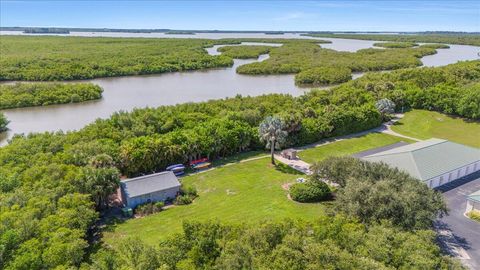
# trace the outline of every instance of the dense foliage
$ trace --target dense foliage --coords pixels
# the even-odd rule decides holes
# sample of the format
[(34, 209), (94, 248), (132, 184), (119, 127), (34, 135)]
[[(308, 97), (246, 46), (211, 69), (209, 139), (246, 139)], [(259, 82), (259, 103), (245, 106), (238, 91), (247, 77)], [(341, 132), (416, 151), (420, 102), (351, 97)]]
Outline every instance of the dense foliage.
[(461, 62), (443, 67), (435, 68), (406, 69), (387, 73), (370, 73), (354, 81), (344, 84), (336, 90), (348, 92), (354, 89), (361, 91), (365, 90), (371, 93), (379, 100), (383, 98), (387, 98), (395, 103), (397, 112), (409, 108), (433, 110), (449, 114), (458, 115), (473, 119), (480, 119), (480, 61), (471, 61), (467, 62)]
[(305, 34), (305, 36), (319, 37), (336, 38), (344, 38), (353, 39), (381, 41), (408, 42), (442, 43), (453, 44), (458, 44), (480, 46), (480, 34), (476, 33), (475, 34), (459, 33), (448, 33), (443, 34), (437, 33), (411, 34), (342, 34), (320, 33), (313, 33), (311, 34)]
[(6, 131), (8, 129), (7, 126), (9, 124), (9, 120), (7, 119), (3, 113), (0, 113), (0, 132)]
[(291, 186), (289, 190), (291, 198), (295, 201), (307, 203), (318, 202), (326, 200), (331, 197), (331, 193), (330, 189), (327, 184), (322, 181), (310, 180), (304, 183), (296, 183)]
[[(259, 125), (268, 115), (282, 119), (282, 128), (288, 135), (285, 140), (285, 147), (316, 142), (323, 138), (357, 132), (378, 126), (383, 119), (375, 106), (377, 100), (387, 97), (398, 105), (408, 106), (418, 101), (415, 95), (407, 95), (411, 88), (420, 93), (444, 84), (463, 95), (463, 86), (471, 90), (473, 97), (478, 96), (478, 88), (470, 87), (480, 76), (480, 61), (472, 61), (439, 68), (414, 69), (383, 74), (366, 75), (359, 80), (325, 91), (312, 91), (300, 97), (275, 94), (256, 97), (238, 97), (220, 100), (141, 109), (113, 114), (109, 119), (99, 120), (78, 131), (66, 133), (49, 133), (15, 136), (9, 144), (0, 149), (0, 268), (13, 269), (40, 269), (60, 267), (78, 266), (84, 257), (91, 226), (99, 215), (94, 211), (106, 207), (107, 197), (118, 188), (119, 172), (131, 176), (164, 170), (170, 164), (185, 163), (189, 160), (201, 157), (215, 158), (229, 156), (243, 151), (265, 148), (258, 136)], [(470, 112), (478, 111), (478, 104), (470, 97), (465, 108)], [(413, 226), (409, 215), (397, 215), (406, 218), (400, 225)], [(379, 210), (372, 216), (380, 218), (391, 218)], [(425, 200), (419, 200), (419, 205), (424, 205), (430, 198), (427, 192)], [(429, 216), (419, 217), (419, 224), (429, 220)], [(389, 184), (388, 180), (378, 182), (382, 184)], [(402, 103), (401, 97), (410, 97)]]
[(162, 73), (167, 72), (229, 66), (233, 64), (232, 58), (222, 56), (210, 56), (203, 48), (223, 43), (220, 41), (194, 39), (122, 38), (64, 37), (2, 36), (1, 50), (2, 54), (0, 61), (0, 80), (20, 80), (41, 81), (86, 79), (100, 77)]
[(194, 269), (240, 270), (255, 269), (290, 270), (343, 269), (452, 269), (464, 269), (460, 264), (442, 255), (440, 249), (435, 242), (435, 232), (427, 230), (408, 232), (399, 230), (387, 224), (375, 225), (368, 227), (340, 216), (325, 217), (313, 223), (287, 221), (279, 222), (269, 222), (247, 226), (228, 226), (212, 222), (202, 223), (194, 222), (184, 223), (183, 232), (159, 243), (158, 247), (149, 246), (136, 239), (128, 239), (119, 242), (115, 249), (104, 250), (94, 255), (90, 269), (163, 269), (167, 270)]
[(0, 84), (0, 109), (34, 106), (42, 106), (54, 104), (75, 103), (89, 100), (100, 99), (103, 91), (101, 87), (90, 83), (76, 83), (72, 84), (54, 83), (17, 83), (15, 84)]
[(418, 46), (418, 44), (410, 42), (388, 42), (384, 43), (374, 43), (373, 45), (378, 47), (389, 48), (410, 48), (416, 46)]
[(430, 189), (427, 185), (420, 183), (418, 179), (413, 178), (406, 173), (382, 163), (373, 163), (350, 157), (331, 157), (323, 161), (315, 164), (311, 168), (314, 178), (329, 180), (338, 184), (340, 188), (337, 193), (335, 204), (337, 209), (349, 216), (354, 216), (364, 223), (368, 224), (381, 222), (383, 220), (387, 220), (399, 227), (410, 230), (415, 229), (425, 229), (430, 228), (437, 217), (446, 213), (446, 204), (441, 194), (437, 191)]
[(440, 49), (446, 49), (450, 48), (450, 46), (445, 44), (439, 44), (431, 43), (429, 44), (424, 44), (419, 46), (422, 47), (427, 48)]
[(295, 83), (298, 85), (308, 85), (317, 86), (342, 83), (348, 81), (352, 78), (351, 71), (349, 68), (339, 67), (319, 67), (315, 68), (309, 69), (299, 72), (295, 77)]
[[(302, 75), (296, 74), (301, 77), (296, 79), (297, 83), (306, 83), (319, 78), (316, 68), (330, 68), (328, 79), (320, 77), (320, 83), (332, 80), (336, 83), (342, 81), (346, 78), (346, 70), (348, 69), (354, 72), (358, 72), (387, 70), (419, 66), (422, 64), (419, 58), (436, 53), (436, 49), (426, 48), (379, 49), (363, 49), (356, 52), (342, 52), (329, 49), (320, 48), (316, 43), (299, 41), (286, 43), (280, 47), (270, 49), (270, 58), (260, 62), (255, 62), (237, 67), (237, 72), (243, 74), (279, 74), (307, 72)], [(338, 74), (335, 74), (335, 69), (339, 69)]]
[(218, 48), (218, 51), (223, 53), (221, 54), (227, 56), (234, 58), (242, 59), (255, 58), (259, 57), (260, 55), (269, 53), (272, 48), (275, 48), (270, 46), (256, 45), (241, 45), (239, 46), (227, 46)]
[[(142, 38), (70, 37), (40, 36), (2, 36), (0, 66), (0, 80), (17, 80), (40, 81), (69, 80), (131, 75), (151, 74), (229, 66), (233, 65), (233, 58), (226, 56), (210, 56), (204, 48), (219, 44), (238, 44), (243, 41), (251, 42), (288, 43), (292, 40), (284, 39), (226, 39), (214, 40), (198, 39)], [(324, 43), (327, 41), (317, 40), (303, 40), (299, 42), (308, 43)]]
[[(115, 191), (118, 184), (118, 170), (127, 175), (136, 175), (164, 170), (167, 165), (186, 162), (190, 159), (201, 157), (217, 158), (252, 149), (264, 149), (258, 137), (258, 127), (261, 121), (271, 114), (281, 118), (289, 135), (285, 143), (289, 145), (310, 143), (325, 137), (349, 133), (371, 128), (380, 124), (381, 118), (373, 103), (354, 105), (355, 101), (342, 100), (343, 92), (325, 92), (322, 96), (329, 105), (315, 101), (315, 95), (296, 98), (286, 95), (270, 95), (255, 97), (239, 97), (223, 100), (134, 110), (130, 113), (120, 112), (105, 120), (99, 120), (79, 131), (67, 133), (48, 133), (14, 137), (10, 144), (0, 149), (0, 229), (2, 252), (2, 261), (7, 269), (20, 266), (32, 269), (38, 269), (47, 267), (78, 265), (78, 256), (82, 257), (86, 246), (87, 230), (95, 220), (94, 206), (99, 209), (104, 207), (107, 196)], [(40, 258), (47, 255), (52, 244), (57, 246), (57, 236), (51, 234), (76, 229), (66, 239), (78, 255), (71, 257), (66, 254), (54, 262), (44, 263)], [(64, 222), (56, 221), (65, 215), (58, 202), (63, 198), (78, 193), (78, 198), (68, 207), (75, 207), (75, 218), (69, 218)], [(48, 221), (55, 228), (40, 226)], [(74, 222), (78, 219), (84, 222), (81, 227)]]

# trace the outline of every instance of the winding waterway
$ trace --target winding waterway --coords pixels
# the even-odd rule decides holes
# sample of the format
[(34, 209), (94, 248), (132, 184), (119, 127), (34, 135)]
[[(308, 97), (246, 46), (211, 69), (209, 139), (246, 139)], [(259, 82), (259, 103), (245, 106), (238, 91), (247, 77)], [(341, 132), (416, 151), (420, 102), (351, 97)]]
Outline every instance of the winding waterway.
[[(1, 144), (6, 144), (6, 139), (18, 133), (40, 132), (62, 130), (66, 131), (79, 129), (98, 118), (107, 118), (114, 112), (122, 110), (129, 111), (135, 108), (152, 107), (189, 102), (196, 102), (235, 96), (237, 94), (254, 96), (273, 93), (282, 93), (297, 96), (309, 90), (295, 86), (294, 81), (294, 75), (241, 75), (234, 72), (238, 66), (253, 62), (266, 60), (269, 55), (262, 55), (257, 59), (243, 60), (235, 59), (233, 67), (185, 72), (166, 73), (157, 75), (102, 78), (87, 81), (100, 85), (104, 90), (102, 100), (81, 103), (12, 109), (3, 111), (10, 121), (8, 132), (2, 134)], [(193, 35), (167, 35), (159, 33), (148, 34), (144, 33), (91, 33), (73, 32), (69, 35), (94, 36), (137, 37), (202, 38), (219, 39), (217, 38), (307, 38), (296, 34), (273, 35), (257, 34), (240, 34), (208, 33)], [(479, 47), (460, 45), (451, 45), (451, 49), (440, 49), (437, 54), (421, 58), (425, 66), (440, 66), (463, 60), (478, 59)], [(320, 44), (325, 48), (353, 52), (361, 49), (373, 47), (373, 41), (327, 38), (321, 39), (333, 41), (329, 44)], [(218, 46), (207, 48), (209, 54), (216, 55)], [(0, 35), (13, 33), (3, 30)], [(267, 44), (263, 45), (281, 46), (278, 44)], [(357, 74), (353, 77), (361, 76)]]

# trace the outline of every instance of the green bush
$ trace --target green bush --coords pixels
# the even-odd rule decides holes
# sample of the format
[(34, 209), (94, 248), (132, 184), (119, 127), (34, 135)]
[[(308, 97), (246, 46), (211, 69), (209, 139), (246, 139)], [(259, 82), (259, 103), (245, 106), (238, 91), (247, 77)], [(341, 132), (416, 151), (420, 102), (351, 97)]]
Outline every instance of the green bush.
[(164, 204), (163, 202), (157, 202), (153, 203), (147, 203), (139, 205), (135, 208), (135, 214), (142, 216), (148, 215), (162, 211)]
[(349, 68), (341, 67), (318, 67), (316, 68), (309, 69), (299, 72), (295, 77), (295, 83), (299, 85), (305, 84), (317, 86), (323, 85), (336, 84), (348, 81), (352, 78), (351, 71)]
[(467, 215), (468, 217), (472, 219), (480, 222), (480, 211), (474, 210), (467, 213)]
[(179, 195), (175, 200), (174, 204), (175, 203), (177, 205), (185, 205), (189, 204), (193, 202), (193, 198), (191, 196), (187, 195)]
[(290, 187), (290, 194), (292, 199), (298, 202), (308, 203), (317, 202), (323, 201), (331, 198), (331, 191), (329, 187), (325, 182), (319, 181), (310, 180), (305, 183), (296, 183)]
[(183, 195), (185, 195), (190, 196), (194, 198), (198, 196), (197, 190), (192, 186), (183, 186), (183, 184), (180, 190), (180, 194)]
[(9, 121), (2, 112), (1, 114), (0, 112), (0, 132), (6, 131), (8, 129), (7, 126), (9, 122)]

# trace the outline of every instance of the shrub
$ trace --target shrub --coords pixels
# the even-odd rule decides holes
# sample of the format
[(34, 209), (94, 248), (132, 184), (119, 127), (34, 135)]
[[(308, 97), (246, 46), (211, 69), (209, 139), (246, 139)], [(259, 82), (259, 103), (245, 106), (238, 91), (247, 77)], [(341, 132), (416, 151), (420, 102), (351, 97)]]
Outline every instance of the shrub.
[(149, 202), (151, 203), (147, 203), (139, 205), (135, 208), (135, 214), (142, 216), (148, 215), (162, 211), (164, 204), (163, 202), (159, 202), (153, 203)]
[(293, 200), (300, 202), (310, 203), (313, 202), (318, 202), (326, 200), (331, 197), (331, 193), (330, 189), (327, 184), (321, 181), (313, 181), (311, 180), (305, 183), (296, 183), (290, 187), (290, 194)]
[(193, 202), (193, 198), (191, 196), (187, 195), (179, 195), (175, 200), (175, 204), (178, 205), (185, 205), (189, 204)]
[(179, 205), (186, 205), (192, 203), (194, 199), (198, 196), (197, 190), (192, 186), (185, 186), (181, 185), (183, 186), (180, 189), (180, 195), (175, 198), (174, 204)]
[(192, 186), (182, 186), (180, 190), (180, 194), (182, 195), (186, 195), (194, 198), (198, 196), (197, 190)]
[(0, 132), (6, 131), (8, 129), (7, 126), (9, 122), (9, 121), (2, 112), (1, 114), (0, 112)]
[(469, 212), (468, 211), (467, 216), (470, 218), (479, 222), (480, 222), (480, 211), (474, 210), (473, 210)]

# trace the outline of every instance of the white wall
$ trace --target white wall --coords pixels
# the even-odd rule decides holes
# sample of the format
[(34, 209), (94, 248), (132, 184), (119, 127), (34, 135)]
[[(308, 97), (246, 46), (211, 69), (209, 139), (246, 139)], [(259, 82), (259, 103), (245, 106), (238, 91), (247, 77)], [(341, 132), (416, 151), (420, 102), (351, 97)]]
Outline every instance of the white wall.
[(164, 201), (169, 198), (174, 199), (179, 191), (180, 187), (176, 187), (165, 190), (154, 192), (147, 194), (135, 197), (129, 198), (127, 198), (127, 206), (133, 209), (134, 208), (138, 205), (141, 204), (149, 202), (153, 202)]
[(477, 161), (477, 162), (460, 168), (458, 169), (442, 175), (438, 176), (426, 181), (427, 185), (432, 188), (434, 188), (440, 186), (458, 179), (466, 175), (468, 175), (478, 171), (480, 171), (480, 161)]
[(475, 202), (468, 200), (467, 201), (466, 213), (471, 212), (469, 211), (475, 210), (480, 211), (480, 203)]

